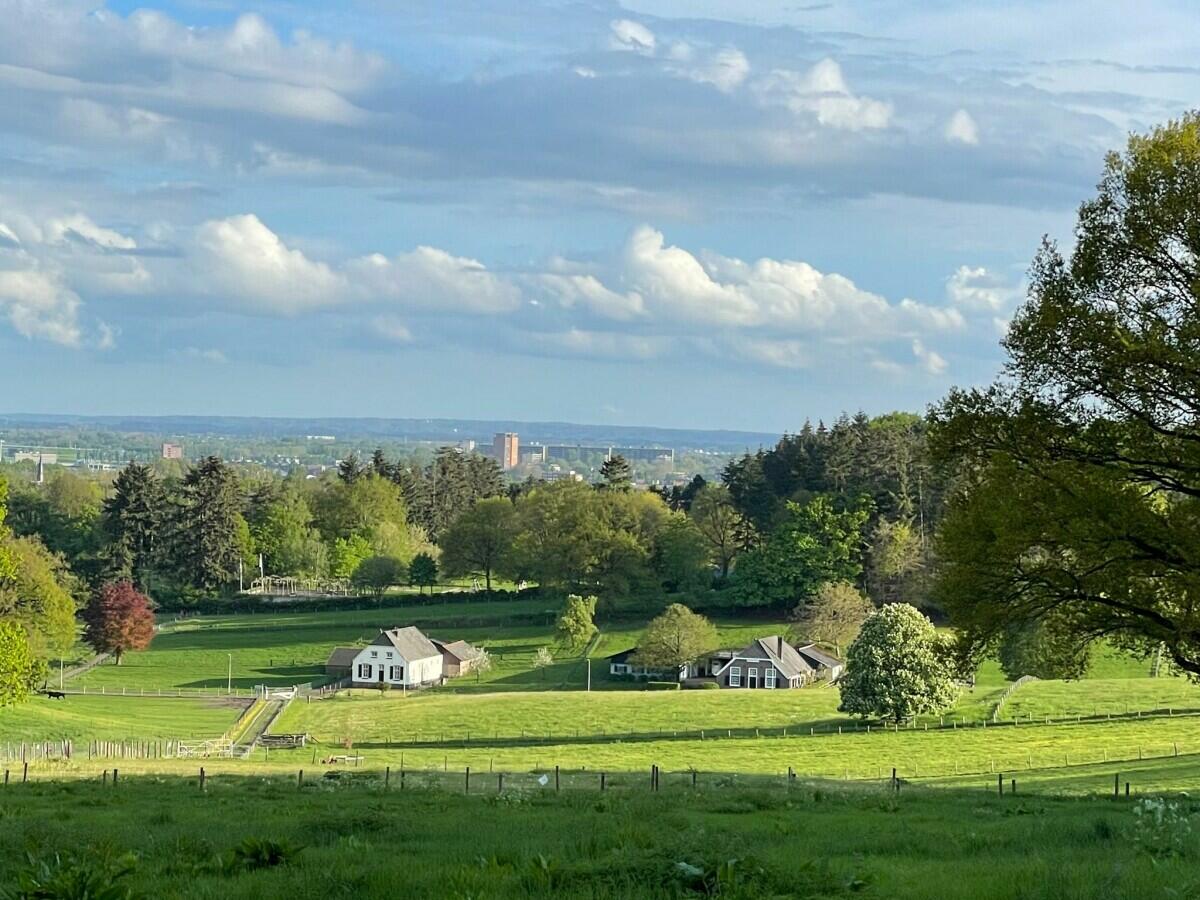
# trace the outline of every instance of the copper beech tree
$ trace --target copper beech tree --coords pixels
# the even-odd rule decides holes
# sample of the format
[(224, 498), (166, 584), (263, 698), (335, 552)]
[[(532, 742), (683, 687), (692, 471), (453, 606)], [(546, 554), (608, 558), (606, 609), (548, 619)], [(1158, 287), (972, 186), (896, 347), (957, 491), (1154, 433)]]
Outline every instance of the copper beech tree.
[(84, 639), (97, 653), (111, 653), (119, 666), (123, 653), (142, 650), (149, 646), (155, 632), (155, 621), (148, 598), (142, 594), (128, 580), (102, 585), (82, 614), (86, 624)]

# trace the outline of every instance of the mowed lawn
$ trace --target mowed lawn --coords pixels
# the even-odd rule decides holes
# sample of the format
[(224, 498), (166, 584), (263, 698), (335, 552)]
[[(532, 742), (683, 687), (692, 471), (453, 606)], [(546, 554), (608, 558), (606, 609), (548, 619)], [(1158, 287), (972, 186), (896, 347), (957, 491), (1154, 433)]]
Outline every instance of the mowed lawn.
[(138, 739), (142, 740), (214, 737), (221, 735), (234, 723), (246, 704), (224, 699), (180, 699), (79, 695), (71, 695), (62, 700), (53, 700), (38, 695), (19, 705), (0, 709), (0, 743), (70, 739), (76, 741)]

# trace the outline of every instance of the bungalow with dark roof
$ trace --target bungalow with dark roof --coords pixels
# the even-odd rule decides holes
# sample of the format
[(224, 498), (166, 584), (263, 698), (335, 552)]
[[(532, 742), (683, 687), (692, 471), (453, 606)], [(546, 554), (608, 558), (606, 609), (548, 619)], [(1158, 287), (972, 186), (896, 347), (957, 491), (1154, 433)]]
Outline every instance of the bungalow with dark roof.
[(800, 650), (790, 644), (781, 636), (774, 635), (754, 640), (742, 650), (715, 654), (710, 663), (711, 676), (722, 688), (795, 688), (826, 677), (834, 677), (830, 663), (836, 663), (839, 675), (841, 661), (809, 645)]

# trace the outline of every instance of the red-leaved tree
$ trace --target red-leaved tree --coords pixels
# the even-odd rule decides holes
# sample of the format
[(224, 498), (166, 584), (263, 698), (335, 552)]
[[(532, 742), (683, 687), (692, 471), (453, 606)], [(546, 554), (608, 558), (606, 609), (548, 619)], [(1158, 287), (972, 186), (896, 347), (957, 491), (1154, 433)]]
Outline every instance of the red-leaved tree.
[(84, 639), (97, 653), (112, 653), (118, 666), (125, 652), (146, 649), (155, 633), (155, 621), (148, 598), (136, 590), (129, 581), (118, 581), (102, 585), (82, 614), (86, 624)]

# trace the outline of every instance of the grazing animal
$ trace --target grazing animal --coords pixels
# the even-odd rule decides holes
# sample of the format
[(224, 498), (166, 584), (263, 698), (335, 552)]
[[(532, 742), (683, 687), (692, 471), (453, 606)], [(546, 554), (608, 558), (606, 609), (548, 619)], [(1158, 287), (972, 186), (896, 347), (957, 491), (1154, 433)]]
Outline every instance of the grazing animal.
[(67, 696), (65, 692), (52, 690), (46, 690), (44, 693), (48, 698), (53, 699), (65, 699)]

